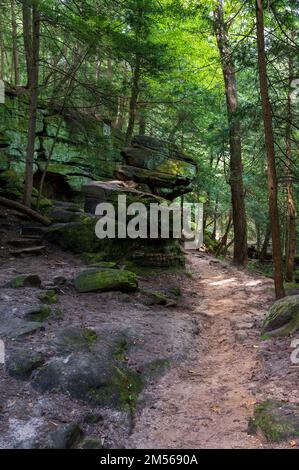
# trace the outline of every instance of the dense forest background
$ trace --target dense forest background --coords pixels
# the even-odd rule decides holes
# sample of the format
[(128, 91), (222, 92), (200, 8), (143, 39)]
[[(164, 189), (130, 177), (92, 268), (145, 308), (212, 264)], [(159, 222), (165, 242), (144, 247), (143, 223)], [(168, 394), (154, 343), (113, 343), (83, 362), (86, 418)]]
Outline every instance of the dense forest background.
[(257, 256), (264, 261), (272, 234), (277, 297), (283, 296), (283, 278), (292, 283), (295, 277), (296, 213), (298, 204), (299, 74), (298, 2), (294, 0), (253, 1), (207, 0), (88, 0), (81, 2), (74, 0), (21, 1), (6, 0), (0, 2), (0, 78), (29, 96), (28, 137), (24, 199), (26, 205), (31, 205), (37, 104), (41, 102), (50, 107), (83, 115), (92, 115), (120, 130), (124, 145), (129, 144), (134, 134), (146, 134), (176, 144), (195, 158), (198, 164), (198, 172), (193, 192), (186, 196), (187, 200), (204, 202), (206, 241), (218, 255), (224, 255), (234, 246), (233, 260), (243, 265), (247, 264), (247, 244), (255, 244)]

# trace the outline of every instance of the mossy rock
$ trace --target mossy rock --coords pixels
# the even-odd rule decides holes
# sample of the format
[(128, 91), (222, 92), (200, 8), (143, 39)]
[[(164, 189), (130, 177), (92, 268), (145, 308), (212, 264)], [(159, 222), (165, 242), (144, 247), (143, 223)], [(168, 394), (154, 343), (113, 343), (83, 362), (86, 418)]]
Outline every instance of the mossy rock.
[(67, 327), (60, 331), (55, 339), (55, 344), (58, 348), (59, 352), (65, 353), (72, 352), (79, 350), (90, 350), (93, 344), (97, 339), (97, 335), (95, 331), (90, 329), (74, 327), (70, 326), (71, 327)]
[(50, 241), (59, 245), (63, 248), (68, 249), (76, 253), (101, 251), (100, 250), (103, 244), (101, 242), (96, 236), (95, 231), (95, 226), (97, 221), (96, 217), (81, 215), (76, 222), (54, 224), (47, 229), (46, 234), (46, 238)]
[(39, 294), (38, 295), (38, 299), (42, 302), (46, 304), (55, 304), (57, 301), (57, 295), (55, 291), (55, 290), (50, 289), (52, 290), (47, 290), (42, 292)]
[(262, 329), (262, 334), (263, 338), (274, 336), (283, 336), (290, 335), (296, 332), (299, 328), (299, 295), (295, 295), (282, 298), (275, 302), (270, 309), (268, 314), (264, 322)]
[(1, 287), (11, 288), (32, 287), (40, 288), (41, 284), (41, 280), (38, 275), (34, 274), (26, 274), (24, 275), (19, 275), (13, 278)]
[(31, 311), (26, 314), (26, 319), (30, 320), (31, 321), (42, 322), (49, 318), (52, 312), (50, 307), (46, 305), (44, 305), (40, 307)]
[(145, 305), (151, 306), (154, 305), (160, 305), (164, 306), (168, 304), (170, 301), (170, 299), (162, 293), (157, 291), (152, 291), (141, 289), (140, 291), (146, 298), (145, 302), (144, 300)]
[(36, 353), (36, 352), (23, 349), (17, 349), (12, 352), (8, 359), (6, 363), (6, 367), (8, 372), (10, 376), (21, 379), (25, 379), (29, 377), (34, 370), (43, 365), (44, 361), (44, 355), (41, 353)]
[(77, 290), (82, 293), (96, 291), (111, 291), (115, 290), (123, 292), (135, 291), (138, 287), (138, 282), (135, 274), (127, 270), (105, 269), (91, 269), (82, 272), (74, 279), (74, 283)]
[(103, 447), (103, 446), (100, 440), (96, 438), (91, 436), (88, 436), (84, 438), (79, 445), (79, 448), (84, 449), (102, 449)]
[(299, 438), (299, 404), (289, 404), (273, 400), (268, 400), (255, 406), (254, 415), (249, 422), (248, 432), (251, 434), (255, 434), (259, 428), (270, 443), (271, 442), (280, 442), (292, 438)]
[(216, 250), (218, 246), (218, 244), (217, 240), (215, 240), (210, 232), (205, 231), (204, 236), (204, 243), (206, 246), (209, 252), (214, 253)]
[(80, 439), (83, 433), (78, 423), (72, 423), (70, 424), (64, 425), (60, 427), (53, 432), (52, 432), (50, 436), (52, 443), (51, 447), (57, 449), (69, 449), (73, 447)]
[(42, 392), (52, 391), (53, 392), (62, 392), (72, 397), (94, 405), (105, 406), (109, 406), (119, 409), (132, 409), (135, 405), (140, 391), (142, 387), (142, 377), (138, 374), (124, 365), (118, 363), (112, 354), (99, 355), (89, 352), (79, 352), (70, 355), (67, 362), (63, 356), (52, 359), (49, 363), (42, 367), (34, 377), (31, 385), (36, 389)]

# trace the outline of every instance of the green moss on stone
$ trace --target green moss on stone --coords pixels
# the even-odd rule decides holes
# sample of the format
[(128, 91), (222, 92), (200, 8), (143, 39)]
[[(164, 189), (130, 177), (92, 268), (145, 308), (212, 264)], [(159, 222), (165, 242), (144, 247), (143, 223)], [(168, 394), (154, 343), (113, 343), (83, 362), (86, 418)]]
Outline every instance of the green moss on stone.
[(299, 295), (285, 297), (275, 302), (270, 309), (268, 314), (264, 322), (262, 330), (262, 335), (264, 339), (271, 336), (282, 336), (291, 335), (299, 329)]
[(43, 322), (44, 321), (50, 316), (52, 312), (50, 307), (46, 305), (43, 305), (43, 306), (36, 310), (31, 312), (30, 313), (26, 315), (26, 318), (31, 321)]
[(88, 436), (87, 438), (86, 436), (80, 444), (79, 447), (83, 449), (101, 449), (103, 448), (102, 444), (97, 438)]
[(249, 423), (249, 431), (252, 433), (259, 429), (260, 429), (268, 440), (272, 442), (280, 442), (286, 439), (294, 437), (299, 437), (299, 405), (292, 405), (281, 402), (270, 400), (268, 400), (255, 406), (254, 416)]
[(7, 368), (9, 375), (17, 378), (24, 379), (28, 378), (31, 375), (32, 371), (43, 365), (44, 361), (44, 357), (41, 353), (37, 353), (21, 349), (14, 352), (7, 362)]
[(115, 375), (113, 379), (113, 383), (117, 386), (120, 396), (120, 406), (128, 409), (133, 412), (136, 406), (137, 401), (139, 394), (142, 389), (143, 385), (143, 379), (141, 375), (135, 372), (128, 368), (115, 366)]
[(28, 275), (19, 275), (13, 278), (4, 285), (4, 287), (11, 288), (32, 287), (40, 287), (41, 283), (41, 281), (38, 275), (35, 275), (32, 274)]
[(90, 269), (81, 273), (75, 278), (74, 283), (77, 290), (82, 293), (86, 292), (97, 291), (102, 291), (117, 290), (125, 292), (129, 291), (133, 291), (137, 289), (138, 285), (137, 279), (135, 274), (129, 271), (124, 270), (106, 269), (103, 270), (99, 269)]
[(38, 297), (41, 302), (48, 304), (55, 304), (57, 301), (57, 295), (55, 291), (56, 290), (48, 290), (39, 294)]

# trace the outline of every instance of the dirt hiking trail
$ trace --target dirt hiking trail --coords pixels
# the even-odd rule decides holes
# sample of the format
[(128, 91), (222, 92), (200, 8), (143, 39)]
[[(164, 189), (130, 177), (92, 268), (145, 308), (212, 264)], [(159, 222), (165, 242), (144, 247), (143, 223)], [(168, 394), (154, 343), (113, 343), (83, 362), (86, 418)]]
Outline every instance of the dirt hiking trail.
[[(192, 254), (189, 259), (192, 278), (188, 287), (202, 296), (194, 300), (191, 307), (195, 317), (200, 325), (198, 335), (194, 341), (194, 361), (186, 362), (169, 371), (150, 392), (152, 399), (151, 404), (143, 409), (136, 419), (135, 428), (130, 440), (132, 447), (145, 448), (252, 448), (274, 447), (259, 437), (247, 435), (248, 418), (252, 415), (253, 407), (257, 400), (274, 395), (284, 395), (284, 391), (275, 385), (275, 377), (267, 376), (261, 351), (260, 326), (268, 306), (273, 302), (273, 284), (271, 280), (254, 276), (204, 254)], [(296, 389), (293, 392), (295, 400)]]

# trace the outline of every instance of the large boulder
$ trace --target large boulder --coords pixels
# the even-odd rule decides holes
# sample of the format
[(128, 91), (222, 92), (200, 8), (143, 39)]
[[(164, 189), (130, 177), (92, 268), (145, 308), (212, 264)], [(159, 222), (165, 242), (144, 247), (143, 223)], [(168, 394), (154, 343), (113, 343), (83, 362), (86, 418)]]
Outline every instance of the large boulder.
[(95, 291), (109, 291), (114, 290), (126, 292), (137, 290), (138, 286), (138, 282), (135, 274), (127, 270), (107, 269), (98, 269), (90, 269), (82, 272), (75, 278), (74, 283), (77, 290), (81, 293)]
[(141, 191), (121, 181), (108, 181), (106, 182), (96, 181), (82, 186), (82, 191), (85, 197), (85, 211), (89, 213), (94, 214), (98, 204), (103, 203), (110, 203), (117, 209), (118, 200), (119, 196), (126, 196), (127, 205), (135, 203), (141, 202), (147, 206), (151, 203), (160, 203), (164, 200), (151, 194)]
[(270, 309), (268, 314), (264, 322), (262, 330), (262, 334), (267, 337), (268, 336), (281, 336), (290, 335), (299, 329), (299, 294), (294, 296), (289, 296), (281, 299), (275, 302)]
[(93, 330), (80, 329), (73, 327), (61, 331), (52, 344), (58, 347), (58, 355), (51, 359), (41, 368), (37, 372), (33, 378), (32, 383), (33, 388), (41, 392), (62, 392), (73, 398), (96, 405), (127, 409), (135, 406), (138, 395), (142, 387), (143, 381), (142, 376), (128, 367), (124, 356), (127, 345), (127, 338), (122, 334), (113, 334), (108, 332), (99, 338)]
[(151, 191), (157, 195), (172, 199), (187, 192), (191, 191), (191, 185), (197, 170), (195, 161), (189, 156), (180, 151), (176, 145), (161, 141), (149, 136), (136, 136), (133, 140), (131, 146), (123, 149), (122, 154), (127, 164), (122, 166), (117, 171), (117, 176), (124, 180), (131, 180), (140, 183), (147, 184)]

